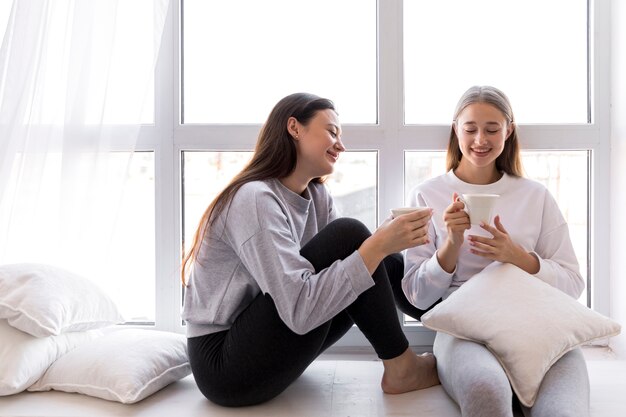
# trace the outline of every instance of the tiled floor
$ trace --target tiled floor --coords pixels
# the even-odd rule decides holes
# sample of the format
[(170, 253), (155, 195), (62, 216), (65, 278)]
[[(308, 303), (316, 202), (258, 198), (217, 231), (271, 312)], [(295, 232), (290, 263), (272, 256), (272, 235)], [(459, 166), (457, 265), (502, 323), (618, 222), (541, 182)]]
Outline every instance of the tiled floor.
[[(217, 406), (204, 399), (195, 386), (193, 379), (189, 377), (170, 386), (141, 402), (134, 405), (124, 405), (79, 395), (56, 392), (24, 393), (9, 397), (0, 397), (0, 416), (91, 416), (210, 417), (242, 416), (301, 417), (418, 416), (423, 417), (460, 417), (460, 412), (440, 386), (401, 395), (386, 395), (381, 392), (379, 383), (382, 372), (382, 364), (370, 354), (336, 354), (326, 355), (318, 360), (287, 390), (277, 398), (263, 405), (238, 409), (230, 409)], [(605, 350), (597, 348), (586, 348), (585, 352), (591, 381), (591, 417), (626, 417), (626, 360), (616, 358)]]

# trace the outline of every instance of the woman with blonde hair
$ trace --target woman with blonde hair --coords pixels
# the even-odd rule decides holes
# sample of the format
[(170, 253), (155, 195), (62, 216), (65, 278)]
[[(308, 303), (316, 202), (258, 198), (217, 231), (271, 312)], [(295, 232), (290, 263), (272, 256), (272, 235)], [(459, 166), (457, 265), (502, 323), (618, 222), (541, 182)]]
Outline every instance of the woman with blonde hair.
[[(510, 263), (575, 298), (579, 297), (584, 287), (566, 223), (554, 199), (543, 185), (522, 177), (522, 167), (516, 126), (510, 102), (503, 92), (491, 86), (475, 86), (466, 91), (460, 99), (454, 114), (447, 152), (447, 173), (420, 184), (410, 193), (410, 205), (433, 207), (435, 214), (429, 228), (427, 244), (408, 249), (405, 255), (405, 277), (394, 285), (400, 286), (414, 310), (406, 309), (406, 314), (421, 313), (448, 296), (492, 262)], [(458, 339), (444, 333), (437, 333), (433, 348), (442, 385), (459, 406), (464, 417), (484, 416), (495, 417), (512, 417), (513, 393), (505, 372), (495, 356), (483, 345), (470, 341)], [(532, 408), (523, 410), (526, 415), (551, 417), (562, 416), (589, 416), (589, 385), (585, 361), (579, 348), (568, 353), (555, 363), (546, 375)], [(465, 194), (497, 194), (494, 224), (473, 225), (458, 195)]]

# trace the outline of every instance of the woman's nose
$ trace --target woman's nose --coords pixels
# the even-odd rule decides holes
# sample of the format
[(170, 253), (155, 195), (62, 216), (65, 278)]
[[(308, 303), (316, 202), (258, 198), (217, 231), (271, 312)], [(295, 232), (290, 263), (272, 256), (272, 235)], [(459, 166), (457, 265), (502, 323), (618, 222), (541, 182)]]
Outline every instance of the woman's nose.
[(485, 133), (479, 130), (478, 130), (476, 134), (474, 139), (475, 143), (482, 144), (486, 143), (486, 137)]

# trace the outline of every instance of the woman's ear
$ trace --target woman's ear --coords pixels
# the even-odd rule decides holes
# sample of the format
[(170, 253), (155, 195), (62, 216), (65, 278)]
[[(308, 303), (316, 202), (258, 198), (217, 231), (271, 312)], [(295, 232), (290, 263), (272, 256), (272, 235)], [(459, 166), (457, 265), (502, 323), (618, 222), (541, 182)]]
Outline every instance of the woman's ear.
[(298, 140), (299, 139), (298, 134), (299, 128), (299, 124), (298, 120), (294, 117), (289, 117), (289, 118), (287, 122), (287, 130), (290, 135), (296, 140)]
[(505, 140), (509, 138), (511, 135), (515, 127), (515, 123), (513, 122), (508, 123), (507, 132)]

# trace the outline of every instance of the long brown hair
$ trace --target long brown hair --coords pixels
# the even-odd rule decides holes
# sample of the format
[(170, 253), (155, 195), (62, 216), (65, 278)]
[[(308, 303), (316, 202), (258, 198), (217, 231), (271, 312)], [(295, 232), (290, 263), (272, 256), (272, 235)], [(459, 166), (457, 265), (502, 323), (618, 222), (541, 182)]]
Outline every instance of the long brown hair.
[[(181, 280), (185, 285), (188, 269), (195, 259), (204, 237), (221, 212), (226, 209), (236, 192), (245, 184), (249, 182), (274, 178), (284, 178), (294, 171), (297, 161), (297, 153), (294, 141), (287, 129), (288, 118), (293, 117), (306, 126), (318, 111), (330, 109), (336, 111), (332, 101), (307, 93), (295, 93), (281, 99), (274, 107), (270, 113), (259, 134), (252, 159), (248, 163), (217, 196), (209, 205), (202, 216), (191, 246), (183, 258), (181, 269)], [(313, 180), (321, 182), (322, 178)]]
[[(513, 124), (513, 128), (511, 133), (507, 139), (503, 150), (496, 160), (496, 169), (500, 171), (516, 177), (521, 177), (523, 173), (517, 130), (511, 105), (509, 99), (503, 92), (496, 88), (491, 86), (473, 86), (464, 93), (457, 104), (454, 114), (453, 122), (456, 123), (458, 117), (463, 110), (468, 106), (475, 103), (486, 103), (492, 105), (502, 112), (509, 124)], [(454, 127), (452, 126), (448, 145), (446, 161), (447, 171), (456, 169), (459, 165), (462, 158), (462, 154)]]

